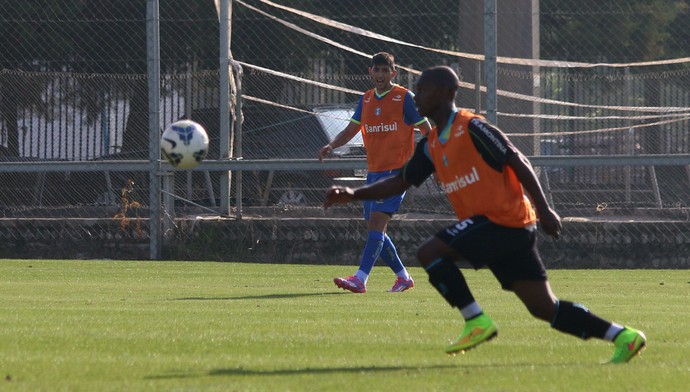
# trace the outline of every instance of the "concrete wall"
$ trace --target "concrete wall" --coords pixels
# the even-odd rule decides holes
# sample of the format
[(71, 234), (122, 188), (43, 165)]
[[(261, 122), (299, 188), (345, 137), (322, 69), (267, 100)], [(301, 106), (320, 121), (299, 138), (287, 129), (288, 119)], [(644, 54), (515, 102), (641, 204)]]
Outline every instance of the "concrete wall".
[[(178, 220), (179, 234), (164, 251), (164, 259), (259, 262), (278, 263), (357, 265), (364, 242), (365, 231), (361, 219), (303, 218), (247, 218), (240, 221), (225, 219), (190, 219)], [(690, 269), (690, 221), (674, 221), (662, 222), (590, 221), (579, 219), (564, 222), (565, 230), (559, 241), (541, 237), (540, 250), (547, 268), (637, 268)], [(118, 222), (107, 219), (46, 219), (40, 220), (0, 219), (0, 258), (13, 258), (148, 259), (148, 223), (142, 220), (140, 232), (132, 225), (123, 231)], [(439, 219), (408, 219), (392, 221), (390, 232), (405, 263), (410, 266), (418, 266), (415, 256), (416, 248), (423, 240), (454, 221)]]

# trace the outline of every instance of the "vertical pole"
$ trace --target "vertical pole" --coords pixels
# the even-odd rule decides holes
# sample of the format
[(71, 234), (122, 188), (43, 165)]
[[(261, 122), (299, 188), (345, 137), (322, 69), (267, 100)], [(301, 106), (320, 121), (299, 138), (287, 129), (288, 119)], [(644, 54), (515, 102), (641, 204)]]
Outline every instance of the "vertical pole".
[(482, 106), (481, 103), (481, 74), (482, 76), (481, 67), (481, 62), (477, 60), (476, 64), (476, 68), (475, 73), (476, 71), (475, 94), (475, 113), (480, 114)]
[[(187, 63), (185, 78), (185, 119), (191, 120), (192, 118), (193, 106), (194, 108), (192, 95), (193, 87), (192, 81), (193, 75), (193, 62)], [(188, 200), (193, 200), (193, 175), (192, 171), (187, 171), (186, 176), (186, 196)]]
[(161, 192), (159, 172), (160, 168), (160, 80), (160, 59), (159, 0), (147, 0), (147, 73), (148, 83), (149, 161), (149, 211), (150, 233), (150, 259), (155, 260), (161, 258), (161, 213), (160, 209), (161, 197)]
[[(220, 42), (219, 53), (220, 80), (219, 85), (219, 100), (220, 132), (219, 136), (220, 144), (219, 148), (221, 160), (231, 158), (233, 153), (230, 121), (231, 105), (230, 89), (231, 85), (232, 69), (230, 65), (231, 60), (230, 47), (231, 41), (230, 30), (232, 5), (230, 0), (220, 0), (219, 7), (219, 20), (220, 24), (219, 35)], [(220, 181), (220, 206), (219, 213), (222, 215), (230, 215), (230, 202), (231, 183), (232, 175), (230, 171), (225, 172), (221, 172)]]
[[(632, 203), (632, 166), (624, 166), (625, 201), (628, 203)], [(630, 68), (626, 66), (624, 70), (625, 80), (625, 88), (624, 93), (627, 100), (626, 104), (632, 107), (634, 100), (632, 90), (632, 84), (630, 76)], [(634, 128), (630, 127), (625, 139), (623, 155), (634, 155), (635, 133)], [(626, 124), (629, 126), (633, 125), (631, 121), (627, 119)]]
[[(550, 140), (542, 140), (541, 134), (541, 118), (537, 116), (541, 114), (541, 106), (540, 101), (536, 100), (532, 102), (532, 112), (535, 116), (532, 122), (532, 127), (534, 135), (532, 142), (532, 147), (533, 155), (555, 155), (558, 143), (556, 139)], [(531, 13), (530, 20), (530, 31), (531, 41), (530, 50), (532, 59), (540, 59), (540, 25), (539, 0), (530, 0)], [(550, 168), (546, 167), (535, 167), (535, 172), (540, 180), (549, 204), (553, 205), (553, 198), (551, 193), (549, 172)], [(534, 64), (532, 71), (533, 76), (531, 89), (533, 98), (541, 98), (541, 84), (540, 67)], [(548, 147), (543, 147), (545, 143), (548, 143)]]
[(162, 206), (159, 210), (161, 211), (161, 233), (159, 241), (163, 247), (167, 244), (166, 238), (169, 238), (173, 234), (175, 214), (174, 199), (174, 183), (175, 173), (171, 171), (161, 172), (159, 177), (161, 182), (162, 188), (165, 192), (161, 194)]
[[(531, 50), (533, 59), (540, 59), (540, 0), (531, 0), (531, 35), (532, 41)], [(535, 100), (532, 104), (532, 111), (535, 116), (533, 122), (533, 128), (535, 135), (533, 142), (533, 147), (534, 155), (540, 155), (542, 142), (540, 135), (542, 126), (540, 117), (542, 109), (541, 101)], [(532, 68), (533, 79), (532, 80), (532, 96), (536, 98), (541, 98), (541, 78), (539, 65), (534, 65)], [(559, 141), (555, 140), (553, 142), (554, 150)], [(551, 154), (556, 155), (555, 150)]]
[[(236, 143), (235, 144), (236, 155), (241, 158), (243, 153), (242, 149), (243, 145), (242, 138), (243, 134), (242, 129), (242, 83), (243, 71), (241, 65), (233, 60), (232, 64), (235, 76), (236, 76), (235, 85), (235, 106), (234, 111), (235, 127), (234, 125), (235, 132), (234, 134)], [(236, 219), (242, 219), (242, 199), (243, 195), (242, 180), (242, 171), (238, 171), (236, 178)]]
[(497, 0), (484, 0), (484, 46), (485, 58), (484, 75), (486, 79), (487, 113), (487, 119), (492, 123), (497, 124), (497, 26), (496, 22), (497, 16)]

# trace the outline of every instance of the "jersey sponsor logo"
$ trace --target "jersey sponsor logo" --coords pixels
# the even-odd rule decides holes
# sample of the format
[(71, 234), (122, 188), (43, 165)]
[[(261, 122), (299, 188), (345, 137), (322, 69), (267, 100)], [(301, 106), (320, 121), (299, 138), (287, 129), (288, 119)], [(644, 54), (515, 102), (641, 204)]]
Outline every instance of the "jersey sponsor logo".
[(485, 123), (476, 118), (471, 120), (471, 123), (477, 127), (504, 155), (507, 151), (507, 148), (495, 135), (486, 125)]
[(398, 130), (398, 126), (397, 122), (392, 122), (394, 123), (386, 124), (382, 123), (378, 125), (371, 125), (365, 124), (365, 132), (368, 133), (392, 132)]
[(397, 102), (403, 101), (402, 100), (402, 95), (397, 95), (392, 98), (392, 101)]
[(446, 194), (449, 194), (457, 191), (475, 183), (479, 181), (479, 176), (476, 167), (472, 167), (471, 172), (467, 174), (455, 177), (453, 181), (446, 183), (441, 183), (442, 188)]

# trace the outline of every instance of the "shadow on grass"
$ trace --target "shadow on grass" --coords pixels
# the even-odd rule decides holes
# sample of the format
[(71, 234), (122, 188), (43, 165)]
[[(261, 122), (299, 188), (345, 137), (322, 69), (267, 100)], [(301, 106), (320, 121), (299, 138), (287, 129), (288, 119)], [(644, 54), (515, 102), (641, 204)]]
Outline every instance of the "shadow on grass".
[(338, 373), (369, 373), (386, 372), (409, 371), (423, 371), (435, 369), (456, 369), (460, 365), (454, 364), (449, 365), (419, 366), (402, 366), (358, 367), (309, 368), (294, 369), (261, 370), (241, 368), (214, 369), (205, 374), (185, 374), (181, 373), (175, 374), (147, 376), (145, 379), (177, 379), (207, 376), (274, 376), (314, 374), (312, 375)]
[(218, 369), (211, 370), (207, 375), (214, 376), (228, 376), (261, 375), (291, 375), (314, 374), (347, 373), (370, 373), (400, 371), (422, 371), (434, 369), (448, 369), (457, 368), (457, 365), (435, 365), (433, 366), (385, 366), (375, 367), (344, 367), (322, 368), (286, 369), (268, 370), (260, 370), (240, 368)]
[(317, 296), (332, 295), (345, 295), (350, 293), (342, 292), (327, 292), (323, 293), (296, 293), (276, 294), (272, 294), (252, 296), (226, 297), (187, 297), (172, 299), (178, 301), (201, 301), (224, 300), (244, 300), (267, 299), (278, 299), (293, 298)]
[(591, 363), (586, 364), (568, 363), (545, 363), (537, 364), (531, 363), (513, 363), (477, 364), (457, 363), (440, 365), (420, 366), (387, 366), (357, 367), (335, 367), (291, 369), (264, 370), (244, 368), (240, 367), (234, 368), (224, 368), (211, 370), (207, 373), (182, 373), (184, 372), (148, 376), (144, 379), (158, 380), (171, 379), (180, 379), (211, 376), (279, 376), (302, 375), (317, 375), (345, 373), (371, 374), (378, 373), (406, 371), (409, 372), (423, 372), (432, 370), (463, 369), (473, 368), (480, 369), (522, 368), (523, 367), (532, 369), (536, 367), (546, 368), (581, 367), (592, 367), (599, 368), (603, 364)]

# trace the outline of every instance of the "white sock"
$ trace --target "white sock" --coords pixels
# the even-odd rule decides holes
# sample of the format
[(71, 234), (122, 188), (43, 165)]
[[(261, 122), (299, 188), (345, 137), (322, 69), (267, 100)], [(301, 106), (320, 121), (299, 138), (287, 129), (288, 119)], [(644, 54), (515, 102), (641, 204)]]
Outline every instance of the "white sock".
[(614, 339), (618, 333), (624, 329), (624, 327), (613, 322), (605, 334), (604, 338), (605, 340), (613, 342)]
[(366, 285), (369, 275), (360, 270), (358, 270), (355, 275), (362, 283)]
[(460, 310), (461, 313), (464, 319), (467, 320), (472, 318), (482, 313), (483, 312), (481, 308), (476, 302), (473, 302), (461, 309)]
[(410, 278), (410, 276), (408, 272), (404, 267), (402, 270), (396, 273), (396, 276), (403, 278), (405, 280), (409, 280)]

